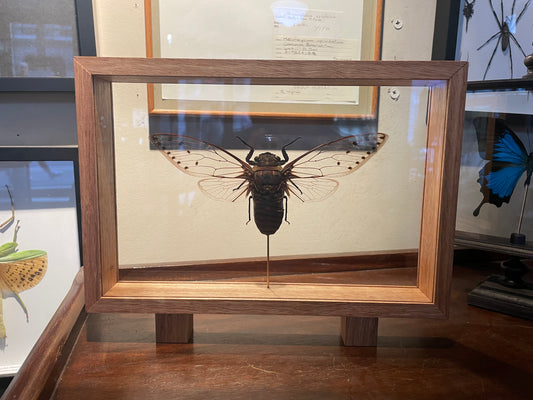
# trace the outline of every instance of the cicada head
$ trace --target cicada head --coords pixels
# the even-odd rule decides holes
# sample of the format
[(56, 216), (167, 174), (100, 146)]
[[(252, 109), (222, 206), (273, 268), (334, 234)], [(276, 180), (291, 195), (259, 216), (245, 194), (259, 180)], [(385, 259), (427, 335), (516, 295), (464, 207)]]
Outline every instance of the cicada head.
[(283, 161), (277, 156), (276, 155), (269, 152), (265, 152), (260, 154), (254, 158), (254, 164), (261, 167), (268, 166), (279, 166), (283, 164)]

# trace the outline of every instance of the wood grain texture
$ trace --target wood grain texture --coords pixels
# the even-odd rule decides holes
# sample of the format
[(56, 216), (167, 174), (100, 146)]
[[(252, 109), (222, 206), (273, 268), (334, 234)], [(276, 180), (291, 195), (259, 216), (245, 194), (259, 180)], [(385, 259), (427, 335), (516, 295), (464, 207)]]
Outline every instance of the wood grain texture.
[(189, 343), (193, 337), (193, 314), (155, 314), (155, 321), (156, 343)]
[(451, 77), (449, 82), (447, 115), (446, 116), (445, 155), (443, 162), (443, 181), (442, 185), (441, 212), (439, 224), (439, 243), (437, 259), (435, 285), (436, 285), (434, 302), (446, 317), (449, 312), (449, 299), (451, 288), (453, 256), (453, 252), (458, 195), (461, 151), (465, 106), (468, 67), (466, 64)]
[[(389, 285), (416, 286), (416, 270), (418, 263), (418, 250), (405, 252), (395, 252), (389, 251), (379, 252), (344, 253), (307, 256), (279, 257), (270, 257), (270, 271), (276, 282), (290, 283), (291, 282), (307, 283), (316, 282), (346, 284), (365, 284), (361, 274), (354, 274), (355, 271), (367, 270), (387, 270), (392, 272), (386, 277), (384, 271), (382, 285)], [(162, 263), (120, 266), (119, 273), (119, 279), (123, 281), (202, 281), (206, 280), (217, 281), (232, 280), (236, 282), (265, 282), (265, 257), (248, 258), (215, 260), (174, 263)], [(391, 269), (415, 268), (415, 274), (404, 279), (405, 275), (401, 273), (401, 280)]]
[(93, 77), (84, 66), (75, 60), (74, 65), (77, 123), (78, 137), (78, 148), (80, 184), (80, 200), (81, 208), (83, 256), (84, 264), (86, 305), (91, 306), (102, 296), (101, 283), (102, 279), (100, 253), (100, 242), (99, 233), (101, 228), (99, 224), (99, 203), (97, 193), (98, 181), (97, 170), (96, 123), (96, 116), (93, 83)]
[(86, 314), (82, 313), (84, 305), (83, 269), (80, 269), (74, 280), (70, 290), (27, 357), (23, 365), (3, 395), (1, 400), (29, 400), (45, 398), (49, 398), (67, 360), (79, 330), (74, 327), (78, 323), (80, 328)]
[(396, 85), (401, 86), (425, 86), (431, 81), (439, 80), (448, 81), (457, 71), (466, 66), (467, 62), (445, 61), (316, 61), (294, 60), (221, 60), (197, 59), (163, 59), (96, 57), (74, 57), (93, 76), (115, 82), (148, 83), (176, 83), (177, 79), (208, 77), (222, 81), (226, 79), (229, 83), (238, 78), (250, 78), (250, 84), (272, 84), (309, 85), (311, 79), (315, 85), (345, 85), (378, 86)]
[(112, 88), (109, 81), (94, 78), (94, 91), (96, 108), (95, 113), (96, 121), (95, 125), (97, 164), (96, 172), (98, 177), (97, 183), (99, 227), (102, 227), (99, 235), (100, 243), (99, 247), (101, 268), (101, 289), (104, 294), (118, 281), (118, 247), (116, 205), (114, 143)]
[(372, 347), (377, 345), (378, 341), (378, 318), (341, 317), (341, 329), (340, 327), (342, 341), (345, 346)]

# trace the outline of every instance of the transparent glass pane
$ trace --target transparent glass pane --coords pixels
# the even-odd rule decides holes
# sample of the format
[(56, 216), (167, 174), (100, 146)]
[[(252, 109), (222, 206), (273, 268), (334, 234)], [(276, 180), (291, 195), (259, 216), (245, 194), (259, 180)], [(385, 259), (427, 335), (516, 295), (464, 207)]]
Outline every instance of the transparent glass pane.
[[(361, 116), (354, 101), (346, 101), (345, 96), (298, 99), (301, 114), (292, 109), (291, 114), (275, 116), (269, 108), (270, 94), (264, 94), (260, 105), (234, 97), (237, 88), (232, 85), (208, 89), (212, 102), (203, 94), (191, 103), (191, 93), (202, 93), (209, 81), (190, 83), (186, 96), (176, 96), (174, 106), (165, 113), (150, 113), (146, 102), (147, 84), (113, 83), (119, 258), (121, 268), (162, 267), (164, 279), (264, 281), (267, 255), (267, 225), (276, 217), (280, 227), (268, 234), (272, 281), (296, 283), (313, 282), (344, 284), (416, 285), (423, 184), (426, 159), (428, 87), (340, 88), (347, 93), (371, 93), (384, 99), (374, 113)], [(263, 164), (262, 153), (271, 153), (279, 157), (279, 166), (270, 167)], [(281, 180), (261, 181), (260, 174), (282, 174)], [(327, 110), (318, 114), (304, 112), (307, 106)], [(254, 178), (242, 179), (248, 168), (254, 170)], [(167, 85), (169, 91), (180, 95), (180, 87)], [(269, 190), (271, 195), (262, 197), (253, 191)], [(317, 87), (331, 95), (336, 89)], [(159, 137), (160, 141), (150, 142), (150, 135)], [(276, 92), (280, 88), (273, 86), (268, 90)], [(287, 160), (281, 150), (286, 146)]]
[(28, 0), (22, 1), (6, 0), (2, 2), (2, 11), (0, 15), (0, 43), (1, 47), (0, 76), (7, 77), (73, 77), (73, 57), (78, 55), (78, 42), (76, 25), (74, 0), (60, 0), (48, 1)]

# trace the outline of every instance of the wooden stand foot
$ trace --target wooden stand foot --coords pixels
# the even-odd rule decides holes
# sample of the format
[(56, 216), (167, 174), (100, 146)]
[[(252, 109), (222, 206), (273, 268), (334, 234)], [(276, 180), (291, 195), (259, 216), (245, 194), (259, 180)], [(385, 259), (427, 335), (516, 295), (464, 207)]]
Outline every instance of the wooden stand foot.
[(341, 336), (345, 346), (361, 346), (372, 347), (377, 345), (378, 331), (378, 318), (341, 317)]
[(155, 314), (156, 336), (156, 343), (187, 343), (191, 341), (193, 336), (193, 314)]

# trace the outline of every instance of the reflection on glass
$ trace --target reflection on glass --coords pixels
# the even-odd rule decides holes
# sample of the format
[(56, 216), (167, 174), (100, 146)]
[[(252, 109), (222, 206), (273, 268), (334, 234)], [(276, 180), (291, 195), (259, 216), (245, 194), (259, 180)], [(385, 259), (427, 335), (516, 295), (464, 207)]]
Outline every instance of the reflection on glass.
[[(17, 209), (67, 208), (76, 206), (75, 192), (74, 173), (73, 165), (72, 161), (7, 161), (1, 163), (0, 170), (0, 184), (3, 189), (7, 184), (15, 197)], [(10, 206), (9, 199), (5, 196), (0, 199), (0, 210), (10, 210)]]
[(23, 2), (9, 0), (2, 2), (2, 12), (0, 16), (0, 75), (4, 77), (73, 77), (73, 66), (72, 59), (78, 52), (74, 4), (74, 0), (55, 0), (51, 2), (42, 2), (34, 0), (27, 0)]

